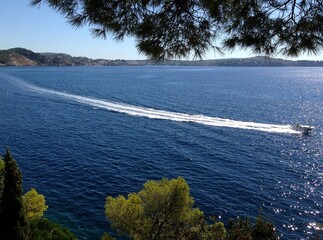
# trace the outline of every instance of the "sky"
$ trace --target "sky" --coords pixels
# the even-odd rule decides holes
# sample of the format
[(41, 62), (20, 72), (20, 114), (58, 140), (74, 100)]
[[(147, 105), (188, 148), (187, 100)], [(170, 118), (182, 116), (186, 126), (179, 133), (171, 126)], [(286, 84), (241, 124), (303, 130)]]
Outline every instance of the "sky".
[[(89, 28), (85, 27), (76, 29), (68, 24), (62, 15), (49, 8), (44, 3), (39, 7), (31, 7), (28, 0), (0, 0), (0, 50), (18, 47), (26, 48), (35, 52), (44, 52), (65, 53), (74, 56), (82, 56), (91, 58), (116, 59), (125, 59), (134, 60), (145, 59), (148, 57), (139, 54), (135, 46), (135, 40), (132, 38), (127, 38), (121, 42), (117, 42), (110, 38), (105, 39), (95, 38), (91, 35)], [(204, 59), (229, 58), (241, 58), (250, 57), (254, 56), (247, 51), (237, 50), (220, 55), (211, 51), (207, 53)], [(323, 52), (319, 56), (313, 56), (303, 55), (297, 58), (292, 58), (292, 60), (306, 59), (307, 60), (323, 60)]]

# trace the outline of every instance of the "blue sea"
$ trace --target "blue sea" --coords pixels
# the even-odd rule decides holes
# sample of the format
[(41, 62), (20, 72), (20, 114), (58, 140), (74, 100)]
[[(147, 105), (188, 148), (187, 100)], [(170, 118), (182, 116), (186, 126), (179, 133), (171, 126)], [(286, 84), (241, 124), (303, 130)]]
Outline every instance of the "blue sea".
[[(139, 191), (147, 180), (157, 180), (182, 176), (188, 183), (196, 205), (208, 216), (214, 216), (226, 223), (229, 218), (244, 217), (256, 218), (261, 208), (264, 215), (275, 224), (281, 239), (309, 239), (318, 232), (322, 235), (323, 209), (323, 68), (213, 67), (138, 66), (132, 67), (0, 67), (0, 148), (2, 156), (8, 145), (23, 174), (23, 185), (26, 192), (32, 187), (44, 195), (49, 206), (46, 217), (68, 227), (81, 239), (99, 239), (103, 232), (110, 230), (104, 211), (106, 196), (117, 196)], [(309, 135), (303, 135), (292, 127), (297, 123), (315, 126)]]

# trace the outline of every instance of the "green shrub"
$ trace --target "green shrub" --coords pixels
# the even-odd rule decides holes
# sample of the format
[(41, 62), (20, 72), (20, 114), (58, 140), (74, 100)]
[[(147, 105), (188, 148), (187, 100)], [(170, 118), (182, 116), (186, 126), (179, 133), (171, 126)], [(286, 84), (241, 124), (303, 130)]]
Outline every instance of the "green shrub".
[(29, 222), (29, 229), (28, 240), (75, 240), (76, 238), (72, 232), (68, 229), (63, 227), (53, 222), (52, 222), (45, 218), (39, 218)]
[(243, 219), (239, 218), (235, 220), (230, 220), (229, 223), (228, 230), (228, 234), (227, 239), (230, 240), (248, 240), (252, 239), (252, 226), (249, 219)]
[(278, 237), (275, 228), (273, 224), (263, 219), (262, 215), (260, 215), (257, 219), (255, 225), (253, 226), (252, 237), (253, 239), (262, 240), (274, 240), (278, 239)]

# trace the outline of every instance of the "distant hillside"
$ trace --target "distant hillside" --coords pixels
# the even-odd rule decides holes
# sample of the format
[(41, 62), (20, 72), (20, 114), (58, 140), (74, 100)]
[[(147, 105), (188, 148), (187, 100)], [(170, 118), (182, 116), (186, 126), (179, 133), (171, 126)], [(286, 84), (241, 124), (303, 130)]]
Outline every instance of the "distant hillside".
[(147, 60), (118, 60), (96, 59), (92, 59), (85, 57), (73, 57), (67, 54), (61, 53), (38, 53), (22, 48), (14, 48), (7, 50), (0, 50), (0, 66), (124, 66), (147, 65), (164, 65), (187, 66), (280, 66), (319, 67), (323, 67), (323, 61), (308, 61), (304, 60), (294, 61), (275, 58), (264, 57), (238, 58), (225, 59), (205, 60), (192, 61), (172, 60), (168, 60), (158, 63)]
[(135, 65), (142, 64), (141, 61), (112, 60), (98, 59), (94, 60), (86, 57), (73, 57), (67, 54), (59, 53), (36, 53), (26, 49), (22, 48), (15, 48), (7, 50), (0, 50), (0, 66), (85, 66), (106, 65), (110, 66), (111, 65)]
[(0, 51), (0, 63), (1, 65), (10, 66), (36, 66), (46, 61), (46, 59), (39, 54), (33, 52), (29, 50), (21, 48), (13, 48), (15, 49), (4, 50)]

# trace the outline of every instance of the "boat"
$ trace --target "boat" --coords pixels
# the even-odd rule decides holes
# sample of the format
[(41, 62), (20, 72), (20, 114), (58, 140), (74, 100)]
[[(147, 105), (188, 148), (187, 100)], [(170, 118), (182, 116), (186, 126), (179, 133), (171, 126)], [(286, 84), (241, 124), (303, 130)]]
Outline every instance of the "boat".
[(292, 126), (293, 129), (300, 132), (305, 135), (308, 135), (310, 131), (314, 129), (314, 127), (312, 126), (297, 124), (294, 126)]

